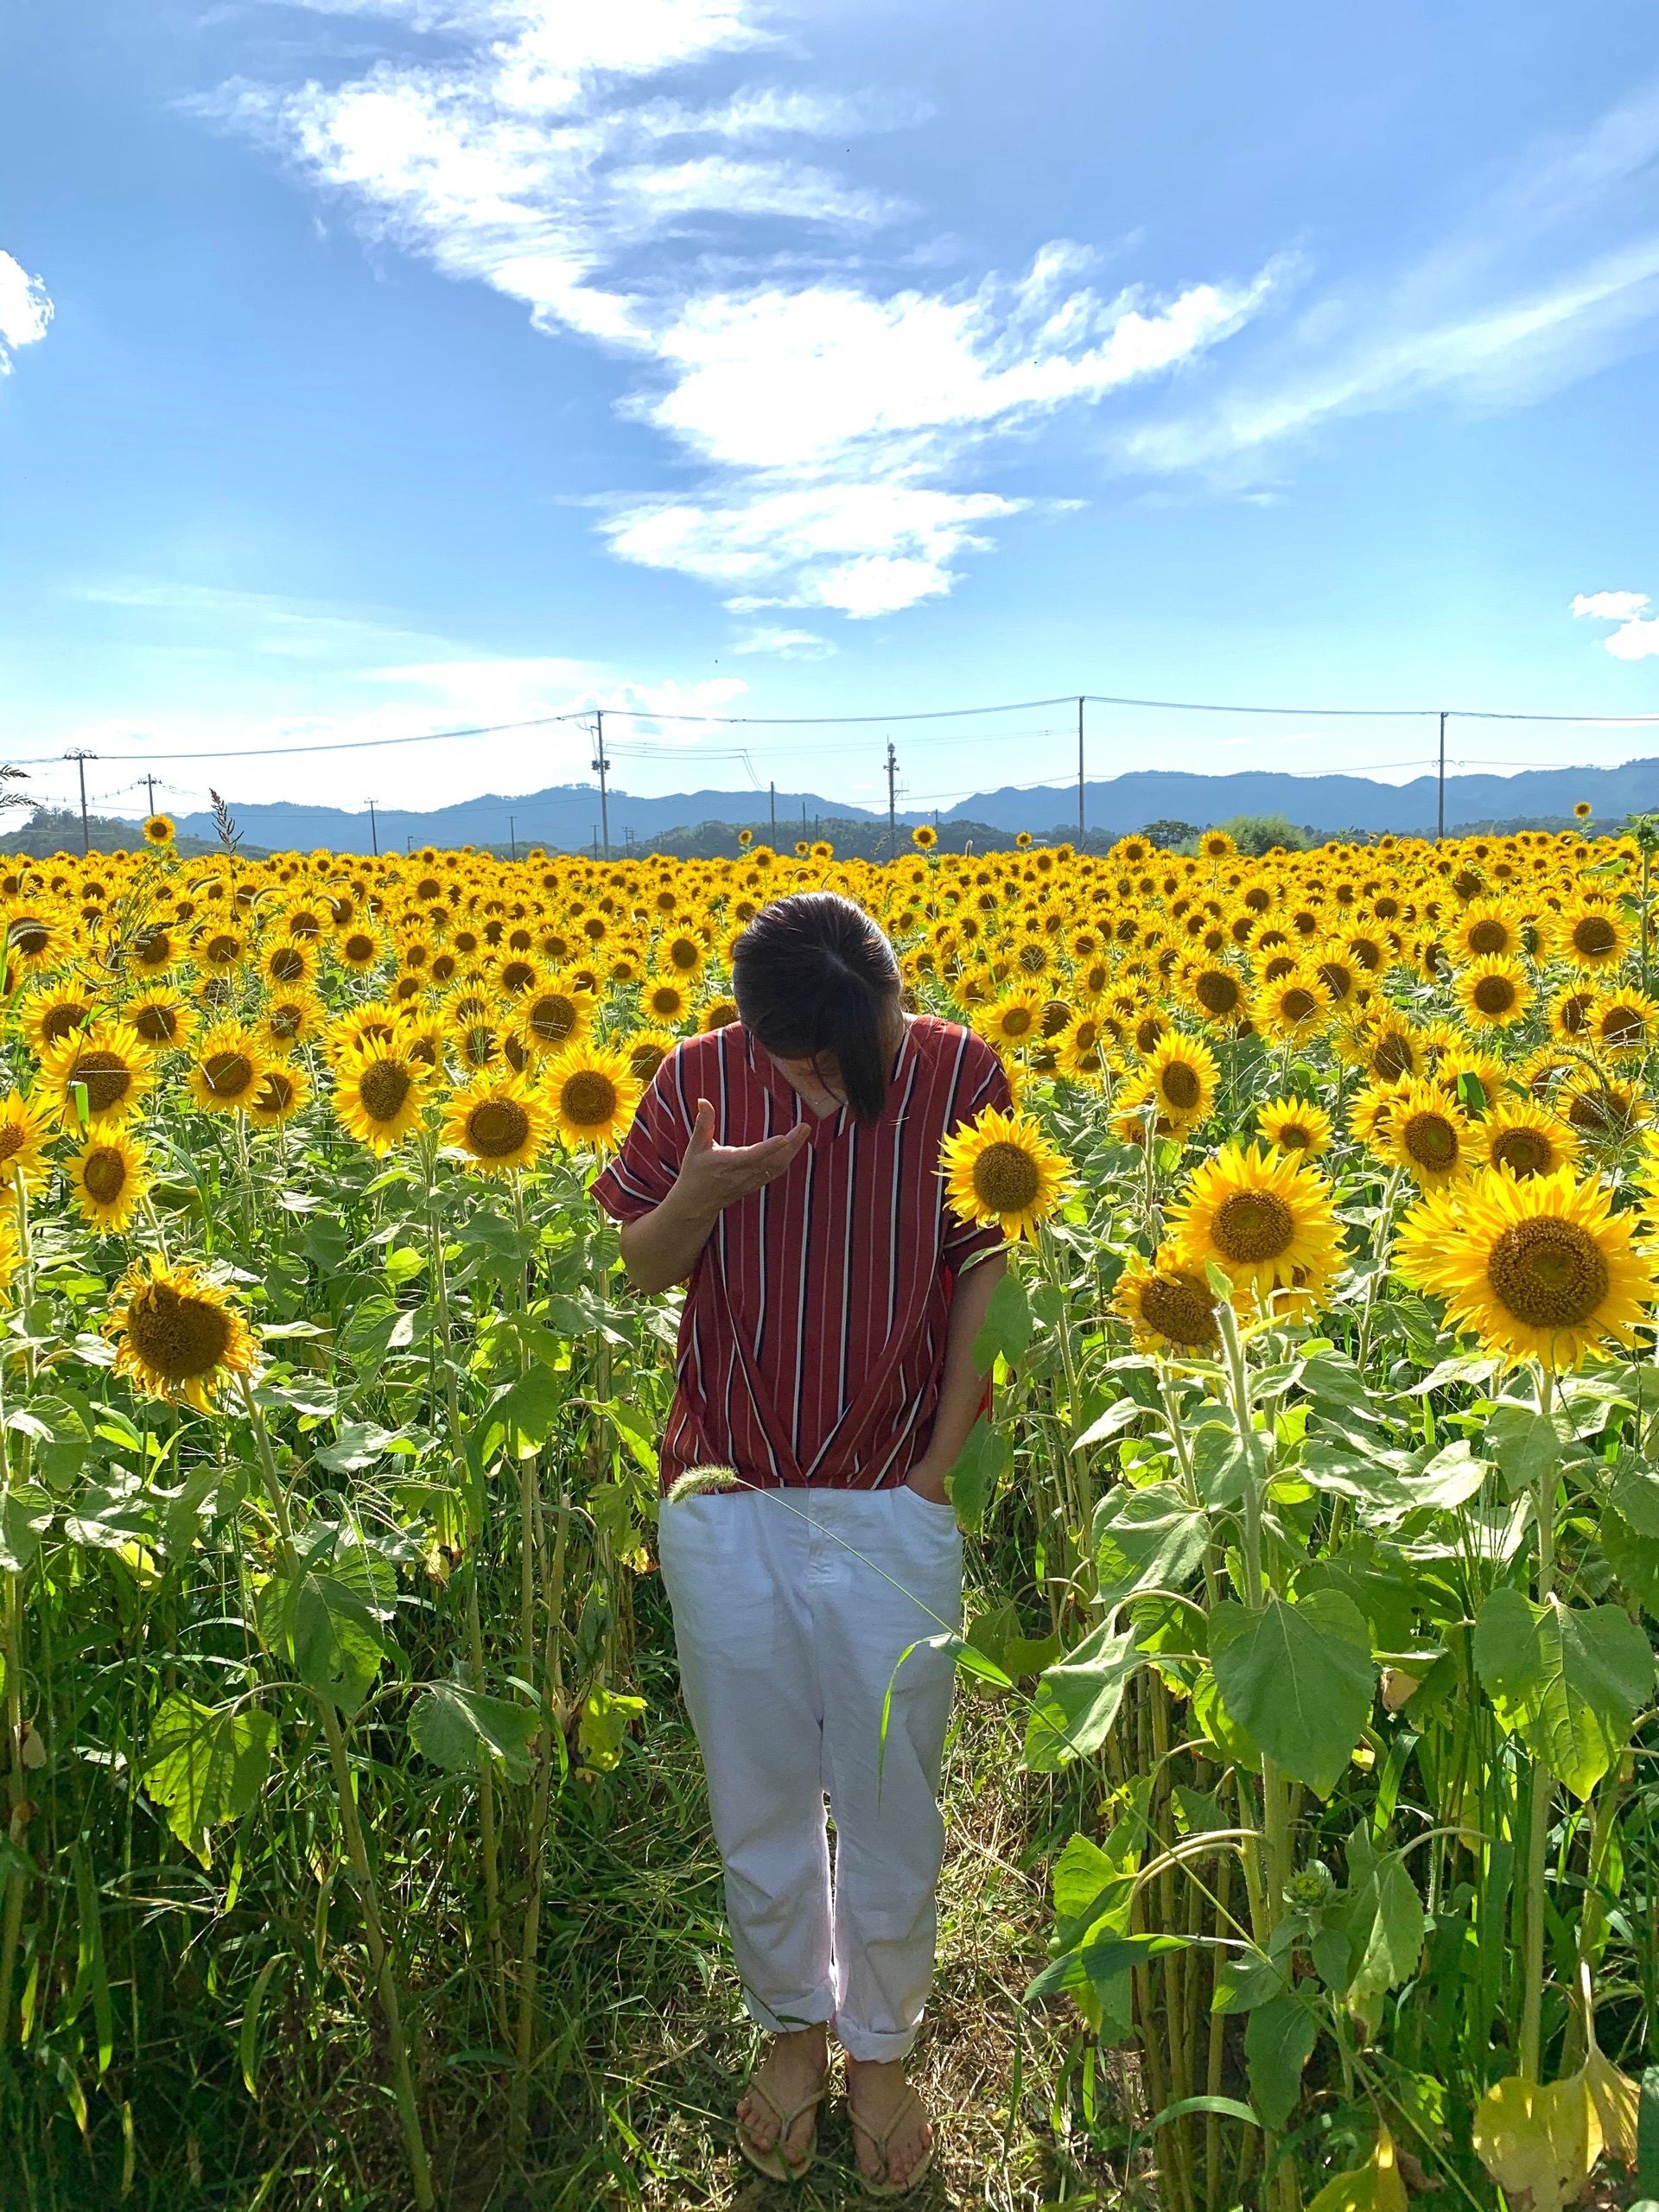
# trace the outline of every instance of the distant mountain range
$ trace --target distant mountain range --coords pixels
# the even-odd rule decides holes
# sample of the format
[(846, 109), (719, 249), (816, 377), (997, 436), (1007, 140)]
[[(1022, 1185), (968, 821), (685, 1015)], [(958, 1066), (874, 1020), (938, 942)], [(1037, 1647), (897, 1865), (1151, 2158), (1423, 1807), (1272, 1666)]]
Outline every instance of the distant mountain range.
[[(1116, 836), (1168, 819), (1202, 827), (1240, 815), (1281, 815), (1316, 832), (1433, 833), (1437, 817), (1437, 780), (1425, 776), (1398, 786), (1357, 776), (1248, 772), (1222, 776), (1146, 769), (1084, 785), (1088, 829)], [(248, 842), (272, 850), (323, 849), (350, 852), (397, 852), (410, 845), (540, 845), (560, 851), (592, 848), (600, 832), (600, 794), (594, 785), (566, 785), (518, 797), (491, 795), (429, 811), (378, 807), (372, 828), (368, 814), (291, 801), (232, 806)], [(1580, 800), (1588, 800), (1599, 822), (1616, 823), (1630, 813), (1659, 809), (1659, 760), (1641, 760), (1611, 768), (1526, 771), (1509, 776), (1465, 773), (1446, 779), (1446, 827), (1491, 821), (1567, 817)], [(677, 829), (714, 821), (769, 830), (769, 800), (763, 791), (704, 790), (646, 798), (613, 789), (608, 802), (613, 853)], [(1006, 787), (975, 794), (938, 816), (941, 821), (971, 820), (1006, 831), (1062, 832), (1075, 818), (1075, 789)], [(839, 817), (875, 822), (885, 810), (855, 806), (808, 792), (779, 792), (776, 800), (779, 841), (816, 835)], [(180, 830), (212, 840), (215, 833), (210, 814), (181, 816)], [(900, 811), (906, 826), (936, 818), (931, 811)]]

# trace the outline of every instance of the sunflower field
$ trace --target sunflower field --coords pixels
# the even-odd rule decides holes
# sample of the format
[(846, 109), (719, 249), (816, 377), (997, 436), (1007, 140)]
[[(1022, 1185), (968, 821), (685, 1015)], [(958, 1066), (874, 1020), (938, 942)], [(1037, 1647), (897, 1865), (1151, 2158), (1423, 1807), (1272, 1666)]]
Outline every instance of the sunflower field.
[(1659, 1355), (1651, 836), (1521, 836), (1240, 856), (1219, 832), (1179, 856), (1130, 837), (1099, 858), (1062, 847), (841, 866), (826, 845), (709, 862), (442, 854), (178, 858), (160, 817), (142, 854), (0, 863), (0, 1669), (7, 1803), (0, 1853), (0, 2202), (23, 2207), (678, 2206), (734, 2202), (721, 2130), (735, 2079), (699, 2042), (736, 2012), (653, 1554), (658, 1437), (672, 1392), (676, 1302), (634, 1297), (587, 1186), (677, 1039), (731, 1020), (730, 944), (769, 897), (826, 883), (861, 900), (893, 938), (915, 1007), (973, 1025), (1005, 1058), (1015, 1106), (959, 1134), (939, 1164), (953, 1206), (1003, 1228), (1014, 1254), (978, 1346), (993, 1397), (950, 1480), (971, 1546), (951, 1766), (944, 1974), (929, 2036), (973, 2013), (972, 2049), (933, 2097), (954, 2202), (1403, 2212), (1411, 2196), (1536, 2212), (1659, 2195)]

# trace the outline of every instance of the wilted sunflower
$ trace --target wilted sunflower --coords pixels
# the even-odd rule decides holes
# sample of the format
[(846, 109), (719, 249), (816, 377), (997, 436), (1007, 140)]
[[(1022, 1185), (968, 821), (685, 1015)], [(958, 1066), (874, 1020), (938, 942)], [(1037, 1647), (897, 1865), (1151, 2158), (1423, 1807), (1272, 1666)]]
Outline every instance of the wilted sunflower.
[(550, 1141), (555, 1119), (550, 1106), (524, 1077), (515, 1074), (484, 1074), (452, 1095), (446, 1107), (442, 1128), (442, 1143), (465, 1154), (474, 1171), (485, 1175), (505, 1175), (531, 1164)]
[(1185, 1130), (1205, 1120), (1213, 1106), (1220, 1072), (1214, 1054), (1200, 1040), (1173, 1034), (1163, 1039), (1146, 1061), (1143, 1074), (1149, 1090), (1157, 1098), (1161, 1114), (1177, 1128)]
[(1505, 957), (1490, 957), (1467, 965), (1457, 976), (1454, 988), (1466, 1020), (1474, 1027), (1503, 1028), (1522, 1020), (1532, 1006), (1534, 993), (1517, 962)]
[(1257, 1111), (1257, 1134), (1269, 1145), (1311, 1160), (1327, 1150), (1333, 1133), (1330, 1115), (1315, 1103), (1291, 1096), (1282, 1096), (1262, 1105)]
[(170, 817), (160, 813), (154, 813), (145, 818), (143, 826), (143, 835), (147, 844), (155, 849), (164, 849), (173, 845), (176, 834), (175, 825)]
[(987, 1108), (973, 1121), (957, 1128), (942, 1143), (940, 1159), (949, 1208), (963, 1222), (999, 1228), (1011, 1242), (1033, 1236), (1038, 1224), (1056, 1211), (1070, 1187), (1069, 1163), (1029, 1113)]
[(133, 1263), (115, 1291), (117, 1305), (105, 1323), (105, 1332), (117, 1339), (115, 1370), (147, 1395), (210, 1411), (219, 1391), (231, 1381), (253, 1373), (257, 1350), (245, 1323), (226, 1291), (190, 1262), (171, 1264), (154, 1255)]
[(383, 1042), (367, 1038), (351, 1046), (335, 1064), (334, 1103), (336, 1114), (348, 1132), (378, 1154), (391, 1150), (418, 1124), (432, 1071), (410, 1054), (401, 1038), (394, 1036)]
[(1219, 1344), (1214, 1298), (1201, 1272), (1181, 1261), (1164, 1249), (1150, 1262), (1137, 1256), (1129, 1262), (1118, 1279), (1113, 1299), (1116, 1311), (1130, 1324), (1134, 1345), (1138, 1351), (1190, 1356), (1212, 1352)]
[(1471, 1157), (1482, 1166), (1504, 1172), (1521, 1179), (1552, 1173), (1573, 1160), (1580, 1146), (1569, 1126), (1548, 1107), (1534, 1103), (1504, 1103), (1472, 1126)]
[(0, 1096), (0, 1184), (15, 1191), (18, 1185), (31, 1191), (38, 1187), (44, 1176), (43, 1146), (55, 1132), (56, 1114), (50, 1102), (12, 1090)]
[(56, 1103), (60, 1119), (67, 1128), (79, 1125), (83, 1098), (87, 1121), (94, 1127), (128, 1119), (153, 1085), (154, 1076), (150, 1056), (142, 1039), (126, 1021), (98, 1020), (85, 1030), (74, 1032), (41, 1056), (40, 1083), (42, 1094)]
[(119, 1126), (93, 1135), (64, 1164), (71, 1197), (84, 1217), (97, 1227), (114, 1234), (124, 1230), (152, 1181), (144, 1146), (130, 1138)]
[(1281, 1289), (1321, 1294), (1339, 1262), (1338, 1233), (1328, 1188), (1318, 1174), (1294, 1154), (1233, 1141), (1193, 1173), (1170, 1217), (1170, 1243), (1181, 1262), (1201, 1270), (1211, 1262), (1224, 1269), (1237, 1290), (1259, 1299)]
[(1497, 1173), (1481, 1173), (1455, 1193), (1433, 1192), (1420, 1202), (1402, 1224), (1395, 1249), (1395, 1267), (1408, 1283), (1446, 1300), (1447, 1325), (1512, 1363), (1530, 1357), (1549, 1370), (1570, 1369), (1615, 1344), (1627, 1345), (1659, 1291), (1652, 1262), (1634, 1250), (1635, 1217), (1613, 1213), (1611, 1194), (1592, 1179), (1579, 1183), (1568, 1166), (1553, 1174), (1519, 1180)]
[(545, 1084), (559, 1135), (569, 1147), (607, 1151), (614, 1147), (630, 1122), (641, 1090), (620, 1052), (581, 1044), (566, 1050), (546, 1065)]
[(1417, 1080), (1401, 1085), (1390, 1100), (1387, 1124), (1372, 1141), (1375, 1148), (1390, 1163), (1405, 1168), (1426, 1188), (1465, 1176), (1471, 1164), (1471, 1132), (1468, 1116), (1439, 1083)]
[(271, 1062), (269, 1048), (253, 1030), (239, 1021), (230, 1020), (216, 1023), (200, 1038), (193, 1052), (186, 1082), (195, 1103), (204, 1112), (231, 1113), (245, 1109)]

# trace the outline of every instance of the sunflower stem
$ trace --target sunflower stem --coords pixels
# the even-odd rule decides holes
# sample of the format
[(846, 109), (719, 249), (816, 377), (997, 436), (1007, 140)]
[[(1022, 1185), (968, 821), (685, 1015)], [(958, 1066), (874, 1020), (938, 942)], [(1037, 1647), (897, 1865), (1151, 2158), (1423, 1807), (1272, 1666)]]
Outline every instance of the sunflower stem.
[[(1520, 2069), (1523, 2078), (1535, 2082), (1540, 2079), (1542, 1996), (1545, 1963), (1545, 1898), (1549, 1822), (1554, 1782), (1544, 1763), (1535, 1757), (1532, 1768), (1529, 1827), (1523, 1965), (1523, 1999), (1520, 2043)], [(1552, 1465), (1538, 1477), (1535, 1494), (1536, 1528), (1535, 1595), (1540, 1605), (1547, 1602), (1554, 1587), (1556, 1472)], [(1537, 1370), (1538, 1409), (1543, 1419), (1550, 1420), (1553, 1409), (1553, 1377), (1541, 1364)]]

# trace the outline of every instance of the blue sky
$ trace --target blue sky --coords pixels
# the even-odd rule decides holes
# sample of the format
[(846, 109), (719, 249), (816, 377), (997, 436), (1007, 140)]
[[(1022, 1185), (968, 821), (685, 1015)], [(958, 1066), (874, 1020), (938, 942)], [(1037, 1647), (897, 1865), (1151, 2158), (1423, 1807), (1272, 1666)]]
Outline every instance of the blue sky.
[[(1592, 23), (1543, 3), (1263, 6), (751, 0), (229, 0), (64, 1), (10, 18), (0, 126), (0, 751), (18, 759), (89, 747), (91, 789), (130, 809), (138, 756), (394, 737), (605, 703), (691, 718), (611, 724), (619, 781), (643, 791), (766, 779), (874, 803), (885, 730), (726, 730), (697, 716), (882, 713), (1082, 691), (1330, 708), (1476, 706), (1613, 716), (1658, 711), (1659, 48), (1646, 0), (1605, 0)], [(168, 796), (433, 804), (587, 776), (588, 740), (560, 730), (280, 760), (156, 760)], [(1400, 777), (1432, 751), (1427, 725), (1090, 710), (1090, 766), (1366, 768)], [(913, 803), (1072, 772), (1068, 712), (893, 729)], [(1461, 724), (1453, 757), (1514, 766), (1659, 753), (1654, 731)]]

